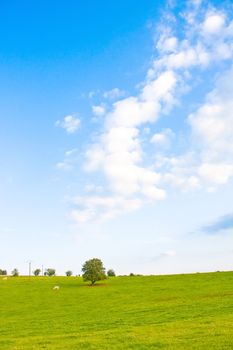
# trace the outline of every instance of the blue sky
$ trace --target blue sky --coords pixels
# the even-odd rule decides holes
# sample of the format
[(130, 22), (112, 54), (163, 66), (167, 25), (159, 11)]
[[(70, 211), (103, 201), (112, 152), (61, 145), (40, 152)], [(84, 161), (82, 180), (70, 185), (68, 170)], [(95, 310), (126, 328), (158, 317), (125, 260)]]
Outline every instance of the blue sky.
[(10, 271), (16, 266), (22, 274), (27, 272), (27, 261), (32, 260), (32, 267), (54, 267), (60, 275), (69, 269), (79, 274), (83, 262), (90, 257), (100, 257), (107, 268), (114, 268), (119, 275), (131, 272), (149, 274), (223, 270), (232, 269), (233, 257), (232, 243), (233, 145), (233, 8), (231, 2), (193, 0), (180, 2), (147, 0), (142, 2), (128, 1), (101, 1), (37, 2), (21, 1), (5, 2), (0, 5), (0, 94), (1, 98), (0, 157), (0, 232), (1, 244), (0, 267)]

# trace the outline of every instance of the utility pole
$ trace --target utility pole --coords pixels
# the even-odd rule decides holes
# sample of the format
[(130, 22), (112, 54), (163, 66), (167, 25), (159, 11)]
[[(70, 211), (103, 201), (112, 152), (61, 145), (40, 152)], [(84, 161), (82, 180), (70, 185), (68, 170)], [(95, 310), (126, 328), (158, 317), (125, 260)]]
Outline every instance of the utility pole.
[(29, 261), (29, 277), (31, 277), (31, 261)]
[(28, 267), (28, 275), (30, 279), (31, 276), (31, 266), (32, 260), (28, 260), (27, 263), (29, 264)]

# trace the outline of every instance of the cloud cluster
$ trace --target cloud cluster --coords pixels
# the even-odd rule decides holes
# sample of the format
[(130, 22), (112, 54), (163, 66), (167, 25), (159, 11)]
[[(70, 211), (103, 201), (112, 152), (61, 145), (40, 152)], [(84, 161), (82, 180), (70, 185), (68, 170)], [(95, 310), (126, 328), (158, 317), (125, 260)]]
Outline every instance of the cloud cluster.
[(193, 136), (196, 141), (198, 140), (200, 151), (201, 163), (198, 169), (198, 172), (200, 176), (208, 181), (218, 184), (225, 184), (233, 173), (233, 92), (233, 71), (231, 70), (223, 75), (217, 82), (217, 86), (207, 97), (205, 102), (196, 112), (189, 116), (189, 122), (192, 128)]
[(141, 165), (143, 160), (143, 154), (139, 136), (141, 126), (146, 123), (156, 121), (165, 108), (173, 102), (172, 94), (177, 81), (174, 72), (166, 71), (161, 74), (155, 79), (151, 80), (149, 79), (137, 97), (132, 96), (116, 102), (112, 105), (112, 111), (107, 115), (105, 124), (106, 130), (99, 138), (99, 143), (92, 146), (87, 152), (87, 160), (86, 167), (89, 171), (98, 170), (103, 171), (105, 176), (108, 181), (110, 189), (116, 194), (124, 196), (140, 195), (150, 199), (161, 199), (165, 198), (165, 192), (159, 187), (160, 175), (155, 171)]
[(145, 140), (141, 137), (142, 129), (154, 124), (163, 116), (170, 114), (174, 106), (178, 105), (180, 96), (185, 92), (192, 90), (192, 80), (194, 76), (200, 75), (213, 64), (217, 66), (232, 59), (233, 53), (233, 23), (224, 11), (216, 9), (212, 6), (203, 6), (200, 1), (187, 2), (187, 8), (176, 18), (170, 14), (166, 14), (166, 26), (160, 24), (159, 29), (160, 33), (156, 45), (155, 57), (149, 69), (137, 95), (121, 98), (117, 88), (107, 93), (103, 97), (111, 99), (120, 98), (107, 107), (108, 113), (103, 107), (102, 103), (93, 107), (93, 114), (105, 116), (103, 130), (98, 137), (95, 143), (90, 145), (86, 153), (85, 170), (91, 172), (99, 172), (103, 174), (106, 185), (106, 192), (111, 193), (108, 197), (82, 196), (75, 203), (79, 208), (73, 210), (72, 217), (78, 222), (85, 222), (91, 220), (112, 218), (124, 212), (140, 208), (147, 201), (164, 199), (169, 186), (179, 187), (183, 190), (197, 189), (204, 186), (208, 189), (213, 184), (225, 184), (233, 174), (233, 98), (233, 75), (231, 71), (226, 73), (218, 80), (214, 89), (210, 92), (201, 106), (188, 117), (186, 121), (189, 127), (189, 138), (186, 151), (179, 154), (161, 153), (161, 147), (167, 151), (177, 136), (170, 128), (159, 130), (146, 141), (150, 147), (154, 147), (152, 160), (148, 163), (148, 156), (150, 152), (145, 155), (144, 146)]

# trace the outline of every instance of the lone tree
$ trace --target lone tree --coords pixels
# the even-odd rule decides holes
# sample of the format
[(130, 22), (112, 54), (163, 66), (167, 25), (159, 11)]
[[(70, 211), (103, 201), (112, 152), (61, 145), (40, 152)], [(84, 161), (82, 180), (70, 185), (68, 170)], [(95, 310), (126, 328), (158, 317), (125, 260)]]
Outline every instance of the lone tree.
[(46, 268), (45, 275), (48, 276), (55, 276), (56, 270), (52, 268), (48, 268), (47, 270)]
[(71, 270), (67, 270), (69, 271), (66, 271), (66, 276), (72, 276), (72, 274), (73, 274)]
[(33, 273), (34, 273), (35, 276), (38, 276), (41, 272), (42, 271), (38, 268), (39, 269), (35, 269)]
[(19, 273), (18, 269), (14, 268), (11, 273), (13, 274), (11, 275), (15, 277), (19, 276)]
[(92, 285), (97, 281), (106, 279), (105, 269), (101, 260), (97, 258), (93, 258), (85, 262), (82, 268), (83, 276), (82, 274), (84, 282), (85, 281), (91, 281), (91, 285)]
[(107, 275), (110, 277), (115, 277), (116, 275), (114, 270), (113, 269), (109, 269), (107, 272)]

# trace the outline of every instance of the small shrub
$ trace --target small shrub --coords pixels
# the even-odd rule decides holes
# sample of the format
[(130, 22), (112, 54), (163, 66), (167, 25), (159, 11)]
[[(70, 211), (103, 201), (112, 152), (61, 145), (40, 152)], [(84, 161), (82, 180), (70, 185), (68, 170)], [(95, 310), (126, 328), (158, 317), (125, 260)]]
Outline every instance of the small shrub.
[(19, 272), (18, 269), (14, 268), (11, 273), (13, 277), (15, 277), (19, 276)]
[(38, 276), (41, 272), (41, 270), (39, 269), (35, 269), (33, 273), (34, 273), (35, 276)]
[(71, 270), (67, 270), (69, 271), (66, 271), (66, 276), (69, 276), (67, 277), (72, 276), (72, 274), (73, 274)]
[(48, 270), (47, 268), (44, 275), (47, 276), (55, 276), (56, 270), (52, 268), (48, 268)]
[(110, 277), (115, 277), (116, 275), (114, 270), (113, 269), (109, 269), (107, 272), (107, 275)]

